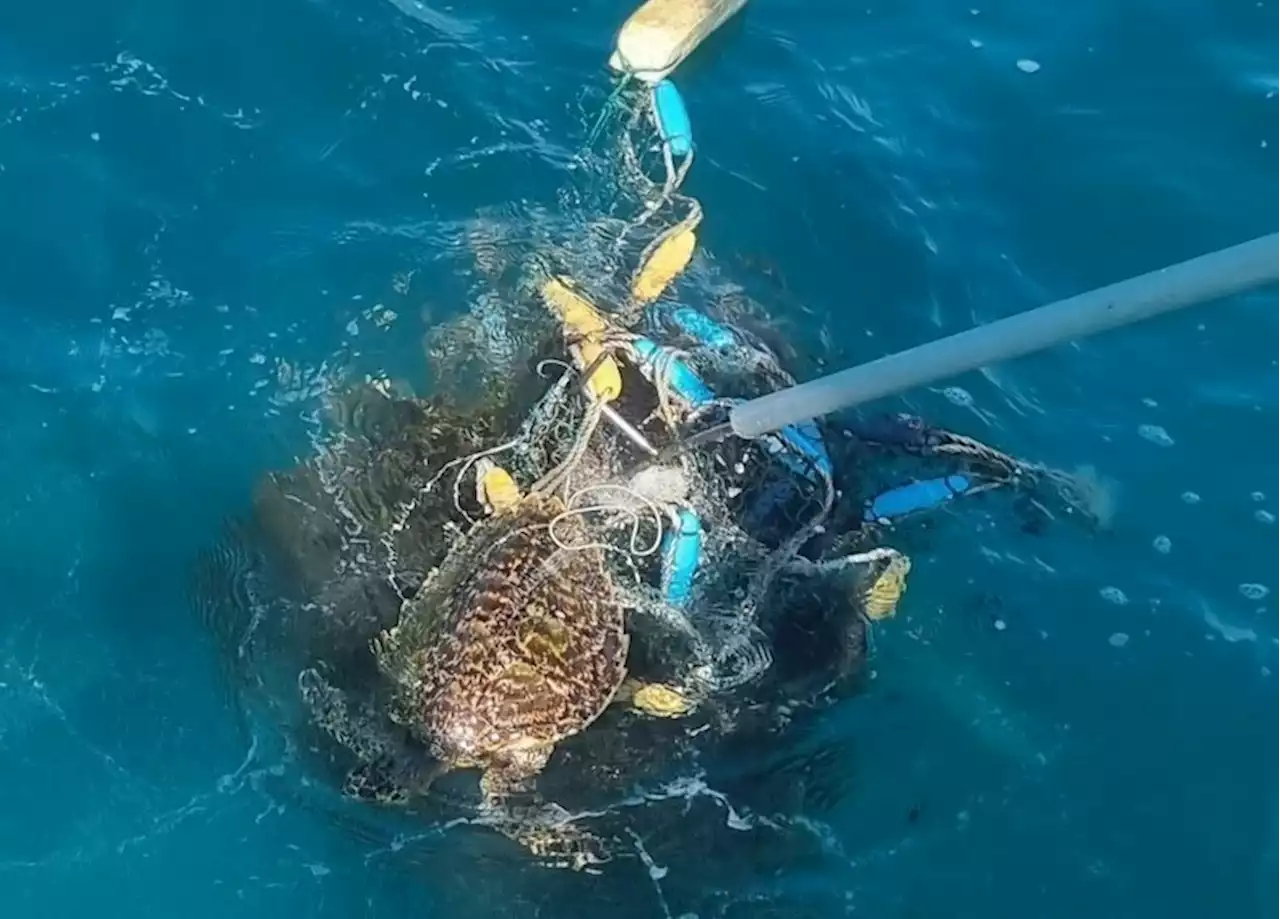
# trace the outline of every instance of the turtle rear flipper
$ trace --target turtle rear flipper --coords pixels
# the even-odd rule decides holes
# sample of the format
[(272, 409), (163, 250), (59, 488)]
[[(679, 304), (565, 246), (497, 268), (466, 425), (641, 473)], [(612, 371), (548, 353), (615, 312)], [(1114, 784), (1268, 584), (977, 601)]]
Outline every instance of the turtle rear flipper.
[(547, 866), (599, 873), (591, 867), (610, 861), (604, 842), (574, 822), (571, 814), (558, 804), (546, 802), (531, 786), (532, 779), (542, 767), (550, 751), (522, 750), (512, 762), (490, 766), (481, 778), (482, 803), (480, 811), (481, 820), (524, 848)]
[(599, 869), (594, 867), (612, 860), (604, 841), (597, 836), (569, 821), (567, 812), (553, 806), (542, 808), (544, 813), (534, 820), (501, 825), (497, 828), (506, 836), (521, 845), (548, 867), (565, 868), (599, 874)]
[(612, 860), (604, 840), (574, 822), (572, 815), (558, 804), (538, 802), (535, 794), (535, 802), (517, 807), (508, 801), (488, 800), (482, 807), (481, 819), (507, 838), (519, 844), (546, 867), (563, 868), (599, 874), (597, 866)]

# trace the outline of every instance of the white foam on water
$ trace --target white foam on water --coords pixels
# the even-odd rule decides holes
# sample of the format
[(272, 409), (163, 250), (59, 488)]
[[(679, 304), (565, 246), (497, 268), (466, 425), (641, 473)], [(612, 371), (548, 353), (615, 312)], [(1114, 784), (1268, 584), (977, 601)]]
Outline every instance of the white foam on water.
[(1237, 587), (1240, 594), (1247, 599), (1255, 601), (1259, 601), (1265, 599), (1270, 593), (1270, 589), (1264, 585), (1257, 583), (1242, 583)]
[(1115, 605), (1123, 606), (1129, 604), (1129, 599), (1125, 593), (1119, 588), (1112, 586), (1107, 586), (1100, 589), (1099, 594), (1104, 600)]
[(1144, 424), (1139, 426), (1138, 431), (1139, 436), (1143, 439), (1158, 446), (1165, 447), (1172, 447), (1176, 443), (1163, 426), (1152, 424)]
[(406, 14), (431, 28), (448, 40), (461, 43), (478, 35), (482, 24), (477, 21), (467, 21), (452, 15), (453, 5), (445, 5), (443, 10), (435, 8), (422, 0), (388, 0), (391, 4)]
[(1229, 643), (1235, 643), (1244, 641), (1257, 643), (1258, 635), (1253, 629), (1236, 626), (1223, 622), (1214, 612), (1206, 607), (1202, 614), (1206, 624), (1225, 640)]

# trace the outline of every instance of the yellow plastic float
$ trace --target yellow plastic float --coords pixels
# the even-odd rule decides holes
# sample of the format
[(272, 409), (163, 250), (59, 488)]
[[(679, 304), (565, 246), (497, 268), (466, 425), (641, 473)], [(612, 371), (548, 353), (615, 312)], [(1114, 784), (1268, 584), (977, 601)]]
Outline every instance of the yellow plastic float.
[(608, 324), (592, 304), (572, 289), (562, 278), (551, 278), (542, 287), (543, 299), (560, 320), (567, 336), (577, 340), (574, 347), (580, 372), (600, 359), (587, 384), (588, 391), (597, 401), (608, 402), (618, 399), (622, 390), (621, 370), (613, 357), (604, 353), (602, 341), (609, 328)]
[(716, 29), (745, 6), (746, 0), (649, 0), (634, 12), (619, 30), (609, 64), (616, 71), (630, 75), (647, 84), (657, 83), (675, 70), (684, 59)]
[(666, 288), (690, 264), (696, 244), (696, 234), (694, 228), (687, 228), (662, 240), (639, 270), (633, 282), (631, 292), (634, 302), (639, 305), (649, 304), (660, 297)]
[(507, 470), (484, 457), (477, 462), (477, 491), (479, 499), (491, 513), (499, 513), (514, 509), (521, 501), (521, 491)]

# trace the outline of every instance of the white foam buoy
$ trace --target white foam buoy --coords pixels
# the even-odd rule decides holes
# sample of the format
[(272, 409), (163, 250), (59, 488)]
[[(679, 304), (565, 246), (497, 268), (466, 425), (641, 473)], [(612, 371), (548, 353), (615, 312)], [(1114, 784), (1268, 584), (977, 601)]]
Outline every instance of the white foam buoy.
[(700, 44), (713, 32), (746, 4), (746, 0), (648, 0), (630, 16), (619, 30), (609, 64), (615, 71), (632, 75), (644, 83), (652, 85), (667, 77)]

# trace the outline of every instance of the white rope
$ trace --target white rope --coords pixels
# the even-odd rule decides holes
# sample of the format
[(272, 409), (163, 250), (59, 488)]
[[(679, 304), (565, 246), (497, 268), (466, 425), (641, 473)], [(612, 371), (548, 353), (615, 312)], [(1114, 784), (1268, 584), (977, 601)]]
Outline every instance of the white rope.
[[(565, 510), (548, 523), (548, 532), (551, 539), (560, 548), (567, 551), (579, 551), (591, 548), (598, 548), (614, 551), (624, 551), (607, 543), (599, 542), (576, 545), (568, 544), (555, 533), (555, 528), (558, 523), (572, 516), (584, 516), (591, 513), (611, 511), (631, 519), (631, 532), (627, 552), (632, 556), (639, 558), (650, 556), (658, 550), (661, 544), (664, 517), (661, 509), (648, 497), (626, 485), (603, 483), (583, 487), (573, 494)], [(602, 490), (611, 490), (621, 492), (642, 504), (651, 512), (655, 527), (655, 537), (649, 546), (640, 546), (640, 530), (643, 520), (633, 505), (626, 504), (621, 501), (580, 506), (575, 506), (578, 499), (583, 495)]]

